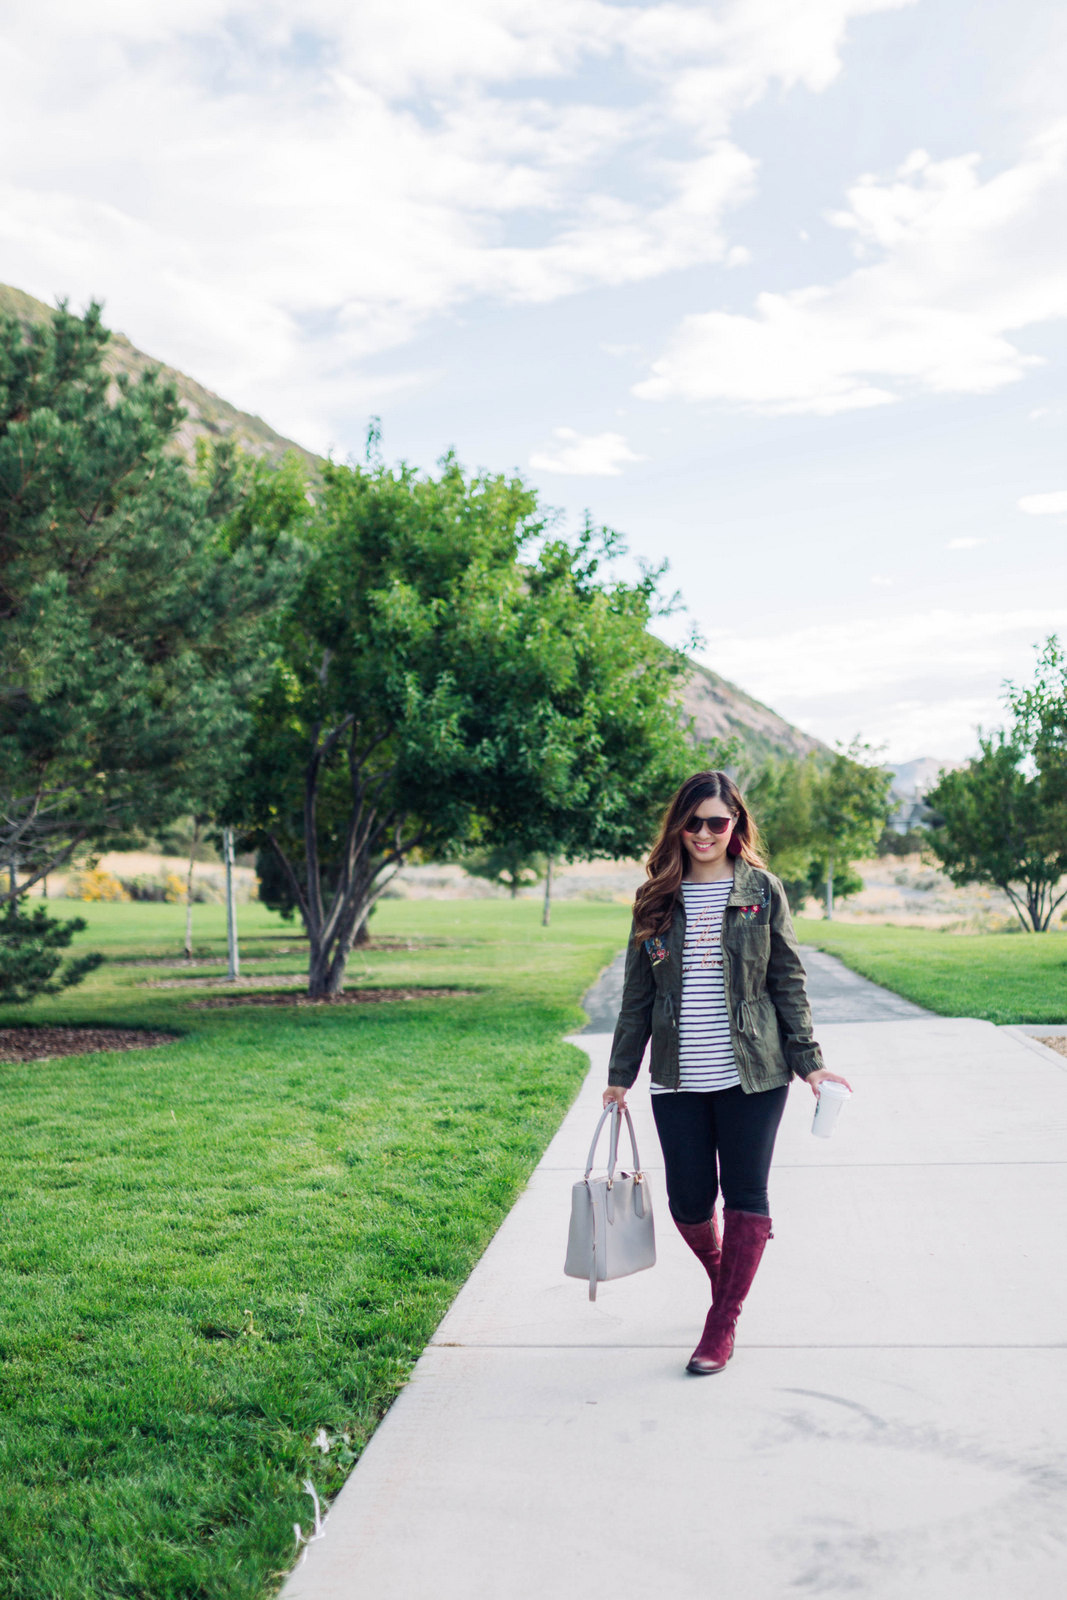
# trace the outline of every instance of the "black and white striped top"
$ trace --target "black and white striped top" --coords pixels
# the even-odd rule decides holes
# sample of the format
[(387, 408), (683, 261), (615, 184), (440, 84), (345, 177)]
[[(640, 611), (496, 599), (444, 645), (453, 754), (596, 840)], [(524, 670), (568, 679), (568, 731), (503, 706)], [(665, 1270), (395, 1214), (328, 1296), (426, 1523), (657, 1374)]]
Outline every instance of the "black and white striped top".
[[(686, 930), (682, 959), (682, 989), (679, 1030), (680, 1091), (715, 1091), (740, 1084), (731, 1042), (721, 952), (721, 927), (724, 910), (733, 885), (733, 878), (709, 883), (683, 881), (682, 890), (686, 915)], [(652, 1084), (652, 1093), (669, 1093), (674, 1091)]]

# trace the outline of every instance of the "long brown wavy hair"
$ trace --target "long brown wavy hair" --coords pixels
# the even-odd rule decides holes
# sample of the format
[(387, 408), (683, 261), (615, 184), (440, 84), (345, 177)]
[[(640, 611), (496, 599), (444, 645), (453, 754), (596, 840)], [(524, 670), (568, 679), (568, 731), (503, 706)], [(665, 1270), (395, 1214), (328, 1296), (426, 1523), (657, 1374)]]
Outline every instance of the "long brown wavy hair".
[(739, 856), (754, 867), (765, 867), (766, 863), (759, 853), (759, 833), (736, 784), (725, 772), (713, 770), (696, 773), (684, 782), (670, 801), (646, 864), (647, 881), (638, 889), (634, 902), (635, 938), (641, 940), (664, 933), (672, 920), (674, 902), (680, 888), (689, 859), (682, 838), (684, 825), (703, 801), (719, 798), (736, 818), (731, 840), (740, 842)]

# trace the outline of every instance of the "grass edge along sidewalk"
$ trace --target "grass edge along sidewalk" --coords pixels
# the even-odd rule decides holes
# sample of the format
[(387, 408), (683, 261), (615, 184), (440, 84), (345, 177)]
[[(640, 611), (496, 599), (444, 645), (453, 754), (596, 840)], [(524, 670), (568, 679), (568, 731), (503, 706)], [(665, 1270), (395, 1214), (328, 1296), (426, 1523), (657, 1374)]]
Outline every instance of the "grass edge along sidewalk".
[[(375, 918), (375, 935), (407, 935), (415, 948), (374, 949), (353, 959), (353, 983), (478, 989), (472, 997), (380, 1005), (193, 1010), (188, 992), (144, 988), (150, 973), (132, 962), (178, 948), (182, 907), (87, 906), (91, 926), (78, 945), (106, 947), (114, 958), (78, 990), (0, 1014), (0, 1023), (88, 1023), (171, 1028), (183, 1037), (164, 1047), (0, 1065), (0, 1594), (8, 1600), (251, 1600), (275, 1592), (295, 1559), (293, 1523), (312, 1524), (309, 1478), (325, 1505), (334, 1495), (560, 1123), (588, 1068), (584, 1055), (561, 1037), (580, 1023), (579, 997), (626, 939), (625, 907), (564, 903), (543, 931), (536, 902), (388, 902)], [(261, 908), (248, 908), (246, 942), (279, 972), (300, 970), (299, 936)], [(224, 950), (222, 908), (197, 908), (198, 947)]]
[(955, 934), (907, 926), (853, 924), (798, 918), (795, 924), (799, 940), (834, 955), (859, 974), (940, 1015), (974, 1018), (1000, 1024), (1055, 1024), (1067, 1021), (1067, 932), (1034, 933)]

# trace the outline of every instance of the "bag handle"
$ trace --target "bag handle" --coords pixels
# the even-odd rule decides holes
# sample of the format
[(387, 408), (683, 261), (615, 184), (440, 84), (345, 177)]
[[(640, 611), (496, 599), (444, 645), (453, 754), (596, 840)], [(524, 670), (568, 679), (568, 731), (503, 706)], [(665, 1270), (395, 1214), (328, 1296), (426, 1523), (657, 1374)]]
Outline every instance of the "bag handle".
[[(605, 1108), (597, 1124), (588, 1156), (584, 1177), (588, 1179), (593, 1168), (598, 1143), (605, 1121), (612, 1118), (609, 1143), (608, 1174), (609, 1183), (613, 1180), (618, 1153), (620, 1121), (616, 1114), (619, 1108), (616, 1102)], [(641, 1168), (633, 1122), (628, 1108), (622, 1108), (628, 1129), (635, 1173), (641, 1173)]]
[[(602, 1113), (595, 1130), (584, 1175), (584, 1181), (588, 1185), (604, 1121), (611, 1119), (608, 1164), (608, 1190), (606, 1204), (609, 1221), (613, 1220), (613, 1205), (612, 1186), (617, 1159), (620, 1124), (618, 1103), (612, 1102)], [(630, 1139), (635, 1178), (634, 1202), (637, 1215), (643, 1217), (645, 1213), (642, 1186), (643, 1178), (632, 1119), (628, 1108), (623, 1108)], [(588, 1287), (589, 1300), (595, 1303), (597, 1294), (598, 1249), (599, 1245), (597, 1209), (595, 1204), (591, 1206), (592, 1228), (590, 1271)]]

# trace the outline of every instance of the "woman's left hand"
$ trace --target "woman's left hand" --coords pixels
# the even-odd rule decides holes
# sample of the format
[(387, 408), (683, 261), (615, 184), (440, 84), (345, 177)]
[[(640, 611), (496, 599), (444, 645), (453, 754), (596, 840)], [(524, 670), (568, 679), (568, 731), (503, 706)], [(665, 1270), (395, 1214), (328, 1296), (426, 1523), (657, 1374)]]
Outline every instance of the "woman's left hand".
[(840, 1083), (851, 1091), (851, 1086), (845, 1078), (831, 1072), (824, 1068), (809, 1074), (805, 1080), (811, 1088), (814, 1095), (818, 1096), (818, 1086), (825, 1081)]

